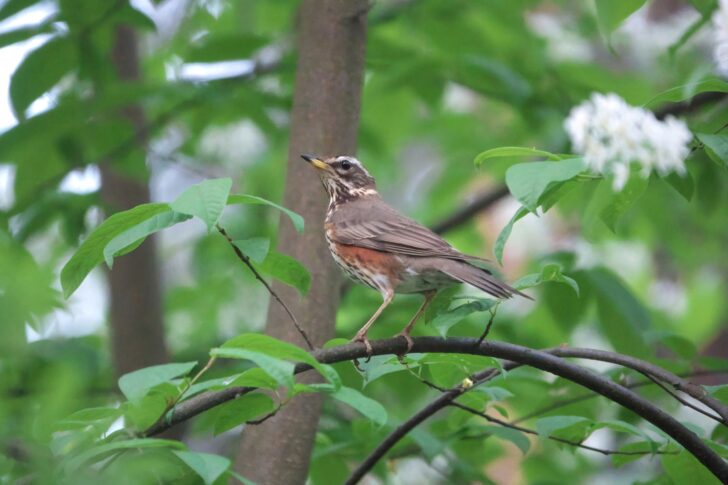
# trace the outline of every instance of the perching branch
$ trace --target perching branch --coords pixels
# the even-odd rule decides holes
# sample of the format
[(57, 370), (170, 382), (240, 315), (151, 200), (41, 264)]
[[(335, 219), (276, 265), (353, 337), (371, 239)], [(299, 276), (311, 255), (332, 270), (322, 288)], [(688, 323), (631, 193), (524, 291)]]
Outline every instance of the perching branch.
[[(417, 337), (413, 339), (414, 345), (411, 351), (418, 353), (436, 352), (481, 355), (504, 359), (511, 362), (510, 366), (527, 365), (559, 376), (581, 385), (610, 399), (635, 413), (662, 430), (690, 452), (715, 475), (721, 480), (728, 481), (728, 465), (692, 431), (648, 400), (592, 371), (568, 362), (563, 358), (581, 358), (611, 362), (632, 367), (651, 367), (649, 373), (667, 381), (678, 382), (683, 389), (693, 389), (678, 377), (660, 368), (633, 358), (614, 353), (587, 349), (558, 348), (541, 351), (503, 342), (486, 341), (478, 345), (476, 339), (462, 338)], [(200, 394), (180, 403), (164, 422), (159, 422), (143, 434), (150, 436), (161, 432), (173, 425), (255, 389), (251, 388), (234, 388)], [(408, 428), (400, 436), (388, 437), (383, 444), (380, 455), (366, 461), (368, 465), (359, 470), (362, 477), (403, 435), (453, 400), (457, 392), (450, 390), (406, 422)], [(365, 357), (367, 353), (365, 346), (359, 342), (346, 345), (318, 350), (311, 354), (320, 362), (329, 364)], [(384, 340), (372, 341), (373, 355), (395, 355), (403, 353), (406, 349), (405, 339), (393, 338)], [(311, 369), (307, 364), (298, 364), (294, 370), (298, 373)], [(497, 375), (499, 370), (489, 369), (482, 374), (481, 380), (490, 374)]]
[(231, 247), (237, 256), (249, 269), (253, 274), (263, 285), (269, 293), (284, 309), (293, 323), (295, 327), (306, 343), (309, 350), (313, 350), (314, 346), (308, 336), (299, 323), (297, 319), (290, 309), (254, 267), (247, 256), (236, 246), (225, 230), (225, 229), (218, 225), (217, 228), (221, 235), (225, 237)]

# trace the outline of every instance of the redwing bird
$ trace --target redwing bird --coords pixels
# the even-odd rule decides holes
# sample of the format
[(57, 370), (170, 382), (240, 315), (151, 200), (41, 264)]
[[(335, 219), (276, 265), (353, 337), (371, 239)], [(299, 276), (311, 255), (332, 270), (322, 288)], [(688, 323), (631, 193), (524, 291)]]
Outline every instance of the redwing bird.
[(395, 293), (420, 293), (424, 295), (424, 302), (400, 334), (407, 340), (409, 352), (413, 344), (409, 334), (415, 323), (425, 310), (438, 290), (461, 282), (469, 284), (496, 298), (505, 299), (517, 294), (529, 297), (494, 277), (490, 271), (472, 263), (483, 259), (461, 253), (432, 231), (400, 213), (382, 200), (376, 189), (375, 180), (358, 160), (350, 156), (339, 156), (326, 159), (310, 155), (301, 157), (315, 167), (330, 198), (325, 220), (326, 239), (333, 258), (349, 277), (380, 292), (384, 301), (368, 321), (358, 332), (353, 340), (363, 342), (371, 355), (372, 348), (366, 336), (369, 328), (391, 302)]

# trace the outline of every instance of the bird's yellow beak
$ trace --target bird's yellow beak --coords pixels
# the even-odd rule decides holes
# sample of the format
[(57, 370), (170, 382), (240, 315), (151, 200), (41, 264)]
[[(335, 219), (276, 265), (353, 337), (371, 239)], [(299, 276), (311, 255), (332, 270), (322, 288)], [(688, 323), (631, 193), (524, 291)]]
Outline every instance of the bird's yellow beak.
[(328, 169), (328, 165), (322, 160), (318, 157), (311, 155), (302, 154), (301, 157), (302, 158), (316, 168), (322, 170)]

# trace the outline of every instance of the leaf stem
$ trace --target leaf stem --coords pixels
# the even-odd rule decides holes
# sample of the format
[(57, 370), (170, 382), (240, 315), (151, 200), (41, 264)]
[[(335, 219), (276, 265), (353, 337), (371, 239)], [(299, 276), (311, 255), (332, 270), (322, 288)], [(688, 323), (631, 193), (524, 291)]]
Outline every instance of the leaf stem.
[(224, 229), (219, 225), (215, 225), (220, 234), (225, 237), (231, 247), (237, 256), (249, 269), (252, 272), (256, 279), (260, 281), (270, 294), (284, 309), (293, 323), (296, 329), (304, 340), (309, 350), (314, 350), (314, 346), (308, 336), (299, 323), (297, 319), (290, 309), (272, 288), (263, 278), (250, 261), (249, 257), (242, 252), (234, 243), (233, 241)]

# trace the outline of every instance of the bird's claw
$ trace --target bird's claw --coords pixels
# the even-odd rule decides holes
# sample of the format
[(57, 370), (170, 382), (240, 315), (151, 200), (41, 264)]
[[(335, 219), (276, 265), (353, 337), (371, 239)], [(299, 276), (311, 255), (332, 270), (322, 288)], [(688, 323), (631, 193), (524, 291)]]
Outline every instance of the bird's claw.
[(405, 339), (407, 346), (406, 351), (401, 354), (397, 355), (398, 359), (401, 363), (403, 359), (408, 353), (410, 353), (414, 346), (414, 342), (410, 335), (407, 333), (402, 332), (396, 335), (398, 337), (402, 337)]
[[(367, 357), (364, 362), (365, 364), (369, 362), (373, 354), (373, 349), (370, 342), (366, 336), (367, 335), (359, 335), (357, 334), (351, 342), (360, 342), (364, 344), (366, 349)], [(354, 359), (353, 361), (354, 365), (359, 372), (363, 372), (359, 365), (359, 359)]]

